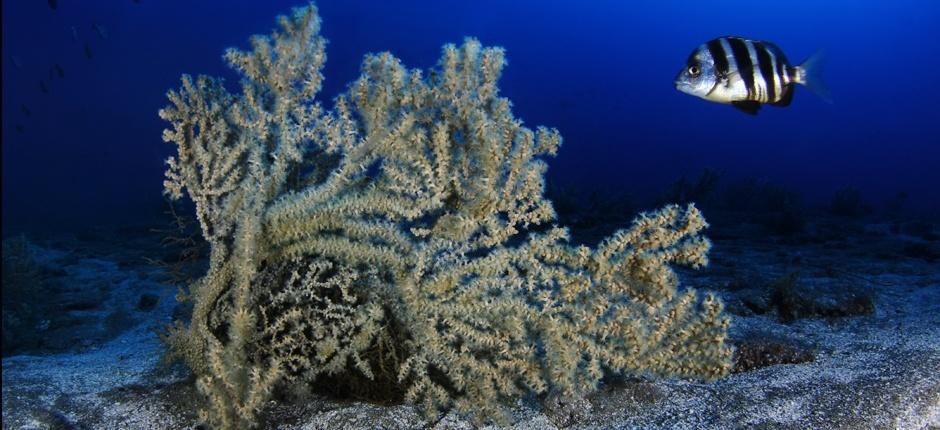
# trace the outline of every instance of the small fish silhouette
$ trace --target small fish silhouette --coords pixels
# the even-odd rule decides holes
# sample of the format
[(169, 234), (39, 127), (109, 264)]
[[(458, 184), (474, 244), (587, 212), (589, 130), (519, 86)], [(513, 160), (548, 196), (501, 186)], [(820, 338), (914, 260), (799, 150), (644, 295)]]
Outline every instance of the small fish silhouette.
[(31, 117), (32, 113), (31, 112), (25, 104), (21, 104), (21, 110), (25, 116), (30, 117)]
[(15, 127), (16, 131), (20, 133), (23, 133), (25, 130), (24, 126), (21, 124), (16, 124)]
[(44, 93), (49, 93), (49, 89), (45, 81), (41, 80), (40, 79), (39, 84), (40, 90)]
[(57, 8), (58, 3), (57, 0), (47, 0), (49, 6), (52, 10), (56, 10)]
[(108, 34), (107, 30), (104, 26), (97, 23), (92, 23), (92, 27), (96, 33), (101, 39), (105, 40), (108, 38)]
[(93, 59), (93, 53), (89, 44), (85, 43), (84, 47), (84, 51), (86, 58), (91, 59)]
[(57, 63), (54, 66), (54, 68), (56, 72), (57, 75), (60, 79), (65, 77), (65, 73), (63, 68)]
[(71, 37), (73, 41), (74, 42), (78, 42), (79, 38), (78, 35), (78, 31), (76, 27), (74, 26), (72, 26), (70, 27), (71, 31)]

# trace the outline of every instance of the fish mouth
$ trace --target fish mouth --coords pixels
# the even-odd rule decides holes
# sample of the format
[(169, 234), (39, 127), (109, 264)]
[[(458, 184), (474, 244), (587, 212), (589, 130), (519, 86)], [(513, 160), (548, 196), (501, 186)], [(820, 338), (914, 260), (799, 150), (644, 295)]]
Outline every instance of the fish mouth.
[(692, 86), (687, 82), (680, 80), (676, 80), (675, 79), (674, 84), (675, 89), (681, 92), (686, 93), (690, 93), (692, 90)]
[(692, 87), (691, 83), (684, 77), (682, 71), (674, 78), (673, 83), (676, 89), (684, 92)]

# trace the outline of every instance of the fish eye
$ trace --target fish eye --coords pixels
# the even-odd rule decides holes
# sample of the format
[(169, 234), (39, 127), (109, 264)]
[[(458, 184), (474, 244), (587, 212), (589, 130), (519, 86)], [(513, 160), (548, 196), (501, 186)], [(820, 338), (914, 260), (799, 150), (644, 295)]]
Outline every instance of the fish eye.
[(694, 76), (692, 77), (697, 76), (701, 73), (701, 71), (699, 67), (695, 65), (690, 65), (687, 70), (689, 75)]

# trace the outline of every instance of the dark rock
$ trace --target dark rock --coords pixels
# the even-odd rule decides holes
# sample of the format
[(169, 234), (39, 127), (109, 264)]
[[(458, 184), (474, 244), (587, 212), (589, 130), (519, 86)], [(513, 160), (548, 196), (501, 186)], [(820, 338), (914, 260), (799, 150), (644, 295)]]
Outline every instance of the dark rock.
[(758, 315), (763, 315), (774, 311), (774, 307), (770, 299), (770, 292), (763, 288), (748, 287), (735, 290), (723, 299), (726, 311), (734, 315), (748, 317)]
[(778, 364), (795, 364), (811, 362), (815, 359), (815, 354), (812, 348), (795, 341), (772, 336), (768, 337), (764, 334), (753, 334), (742, 340), (737, 342), (732, 373), (740, 373)]
[(872, 207), (864, 202), (860, 192), (856, 187), (843, 187), (835, 192), (831, 200), (830, 211), (833, 214), (845, 217), (859, 217), (872, 213)]
[(59, 411), (47, 408), (38, 408), (33, 411), (33, 418), (42, 424), (44, 428), (52, 430), (77, 430), (86, 428), (71, 421), (66, 415)]
[(561, 428), (567, 427), (577, 422), (583, 421), (585, 417), (589, 416), (593, 408), (591, 402), (586, 398), (579, 396), (574, 397), (564, 395), (558, 392), (553, 392), (542, 401), (543, 411), (550, 420), (557, 426)]
[(141, 295), (136, 307), (140, 311), (150, 311), (154, 309), (159, 301), (159, 297), (155, 295), (146, 293)]
[(61, 288), (61, 282), (56, 272), (50, 270), (50, 266), (37, 257), (37, 249), (23, 236), (2, 240), (2, 312), (3, 316), (2, 333), (2, 355), (7, 356), (29, 350), (43, 343), (37, 333), (46, 331), (61, 312), (56, 312), (52, 299)]
[(108, 314), (104, 319), (105, 333), (105, 337), (112, 337), (123, 332), (134, 325), (135, 321), (134, 319), (128, 311), (122, 309), (118, 309)]
[(65, 311), (85, 311), (97, 309), (99, 306), (101, 304), (94, 300), (80, 300), (75, 302), (69, 303), (64, 306)]
[(772, 234), (783, 236), (788, 236), (803, 232), (807, 223), (806, 218), (800, 207), (786, 207), (784, 209), (766, 214), (760, 218), (761, 224)]
[(787, 323), (803, 318), (815, 318), (819, 317), (832, 318), (872, 314), (874, 310), (874, 298), (870, 291), (848, 285), (835, 285), (827, 283), (816, 283), (811, 285), (800, 281), (799, 277), (795, 274), (790, 274), (779, 279), (770, 285), (771, 295), (771, 303), (776, 309), (781, 320)]
[(748, 310), (754, 314), (761, 315), (765, 314), (771, 311), (774, 305), (771, 300), (771, 293), (765, 289), (757, 288), (750, 288), (739, 291), (737, 294), (739, 300)]
[(913, 236), (930, 241), (936, 241), (939, 237), (934, 231), (934, 226), (932, 223), (923, 221), (913, 221), (904, 223), (899, 226), (899, 230), (905, 234)]
[(905, 244), (900, 253), (906, 257), (921, 259), (928, 262), (934, 262), (940, 259), (940, 250), (926, 243), (916, 242)]

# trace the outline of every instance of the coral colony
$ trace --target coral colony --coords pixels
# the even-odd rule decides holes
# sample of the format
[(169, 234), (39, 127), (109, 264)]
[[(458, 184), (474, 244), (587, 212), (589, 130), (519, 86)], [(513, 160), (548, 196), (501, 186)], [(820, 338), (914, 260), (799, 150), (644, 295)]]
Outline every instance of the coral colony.
[(474, 39), (445, 47), (436, 69), (408, 70), (390, 52), (365, 56), (359, 77), (329, 110), (316, 100), (326, 57), (316, 9), (311, 5), (279, 19), (281, 31), (251, 38), (251, 51), (227, 50), (225, 60), (242, 76), (240, 94), (229, 93), (218, 78), (185, 76), (160, 116), (171, 124), (163, 138), (178, 145), (178, 155), (169, 159), (164, 190), (175, 199), (186, 193), (195, 203), (202, 233), (211, 246), (210, 267), (184, 298), (194, 305), (191, 323), (178, 322), (165, 336), (174, 356), (183, 359), (198, 377), (198, 387), (207, 400), (200, 415), (217, 429), (256, 426), (259, 413), (276, 391), (301, 395), (327, 376), (354, 375), (365, 381), (390, 381), (431, 417), (451, 407), (481, 420), (501, 421), (504, 402), (531, 393), (584, 394), (594, 389), (605, 373), (714, 379), (729, 372), (732, 349), (724, 343), (729, 322), (718, 299), (679, 287), (671, 264), (702, 267), (711, 243), (699, 234), (707, 225), (695, 206), (671, 206), (639, 216), (629, 229), (618, 231), (594, 248), (568, 245), (566, 228), (554, 226), (555, 210), (543, 194), (546, 164), (541, 157), (554, 154), (562, 139), (555, 129), (540, 127), (533, 131), (512, 115), (510, 100), (500, 97), (497, 85), (505, 60), (502, 48), (484, 48)]

